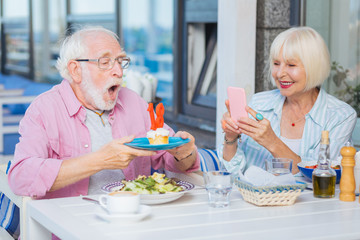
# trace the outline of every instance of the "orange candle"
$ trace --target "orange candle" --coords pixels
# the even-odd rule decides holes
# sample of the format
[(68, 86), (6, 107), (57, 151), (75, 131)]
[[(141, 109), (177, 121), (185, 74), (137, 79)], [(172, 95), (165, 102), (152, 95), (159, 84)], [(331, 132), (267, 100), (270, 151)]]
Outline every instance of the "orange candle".
[(149, 103), (149, 105), (147, 111), (149, 111), (151, 122), (151, 128), (152, 130), (156, 130), (156, 126), (154, 112), (153, 103)]
[(164, 119), (163, 114), (164, 116), (164, 107), (162, 103), (159, 103), (156, 107), (156, 117), (157, 115), (155, 123), (156, 128), (162, 128), (164, 124)]

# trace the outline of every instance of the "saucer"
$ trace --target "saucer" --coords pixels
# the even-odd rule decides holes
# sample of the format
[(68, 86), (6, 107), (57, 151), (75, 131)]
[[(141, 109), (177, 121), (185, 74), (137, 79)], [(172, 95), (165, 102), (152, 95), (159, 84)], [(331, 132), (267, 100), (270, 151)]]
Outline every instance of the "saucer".
[(168, 144), (164, 144), (154, 145), (150, 144), (148, 139), (146, 138), (135, 138), (132, 142), (128, 143), (125, 143), (125, 145), (135, 148), (140, 149), (156, 151), (163, 150), (173, 149), (173, 148), (181, 146), (191, 141), (189, 140), (191, 139), (183, 139), (179, 137), (169, 137), (169, 142)]
[(136, 222), (141, 220), (150, 215), (151, 211), (151, 207), (146, 205), (140, 205), (139, 210), (137, 213), (114, 213), (110, 214), (107, 210), (100, 206), (95, 213), (99, 217), (104, 220), (110, 222)]

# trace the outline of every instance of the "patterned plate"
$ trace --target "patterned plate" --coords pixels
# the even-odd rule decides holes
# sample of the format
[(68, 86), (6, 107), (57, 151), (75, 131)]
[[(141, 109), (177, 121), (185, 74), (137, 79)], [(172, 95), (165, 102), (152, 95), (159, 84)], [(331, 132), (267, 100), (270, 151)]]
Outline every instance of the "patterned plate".
[(191, 140), (189, 139), (183, 139), (179, 137), (169, 137), (169, 144), (151, 145), (148, 140), (147, 138), (135, 138), (132, 142), (128, 143), (125, 143), (125, 145), (135, 148), (140, 149), (150, 150), (154, 151), (163, 150), (174, 149), (172, 148), (178, 147), (187, 143)]
[[(176, 200), (177, 199), (184, 195), (186, 191), (188, 191), (194, 188), (194, 184), (184, 181), (180, 180), (176, 180), (176, 183), (182, 187), (184, 191), (178, 192), (171, 192), (163, 194), (141, 194), (140, 196), (141, 204), (158, 204), (165, 203)], [(119, 190), (123, 187), (124, 184), (119, 181), (115, 182), (113, 182), (105, 185), (101, 188), (103, 191), (107, 193)]]

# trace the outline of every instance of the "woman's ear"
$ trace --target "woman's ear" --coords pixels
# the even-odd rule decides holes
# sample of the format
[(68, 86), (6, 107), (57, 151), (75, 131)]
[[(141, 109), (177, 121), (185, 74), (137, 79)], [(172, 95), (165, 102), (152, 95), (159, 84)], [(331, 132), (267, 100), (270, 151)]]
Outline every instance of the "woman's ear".
[(81, 78), (82, 74), (80, 63), (76, 61), (72, 60), (71, 59), (68, 63), (67, 67), (70, 75), (73, 81), (77, 83), (79, 83), (81, 82)]

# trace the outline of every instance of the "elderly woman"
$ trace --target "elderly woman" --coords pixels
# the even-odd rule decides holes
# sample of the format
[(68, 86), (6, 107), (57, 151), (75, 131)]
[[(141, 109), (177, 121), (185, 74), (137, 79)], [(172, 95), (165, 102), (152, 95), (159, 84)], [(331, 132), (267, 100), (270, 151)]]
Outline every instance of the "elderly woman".
[[(278, 89), (255, 94), (246, 108), (250, 118), (240, 118), (234, 121), (230, 118), (229, 111), (224, 114), (222, 120), (222, 128), (225, 133), (224, 143), (219, 150), (219, 155), (228, 171), (232, 172), (245, 171), (249, 166), (254, 165), (264, 168), (266, 159), (277, 157), (293, 159), (293, 174), (298, 172), (297, 164), (303, 160), (317, 160), (322, 130), (328, 130), (330, 139), (330, 154), (332, 159), (337, 159), (340, 149), (345, 143), (351, 140), (351, 136), (357, 119), (356, 112), (347, 104), (326, 93), (321, 85), (329, 75), (330, 69), (330, 59), (327, 47), (321, 36), (314, 29), (307, 27), (290, 28), (279, 34), (272, 43), (269, 60), (271, 77), (275, 82)], [(225, 103), (229, 110), (228, 99)]]

